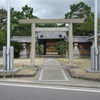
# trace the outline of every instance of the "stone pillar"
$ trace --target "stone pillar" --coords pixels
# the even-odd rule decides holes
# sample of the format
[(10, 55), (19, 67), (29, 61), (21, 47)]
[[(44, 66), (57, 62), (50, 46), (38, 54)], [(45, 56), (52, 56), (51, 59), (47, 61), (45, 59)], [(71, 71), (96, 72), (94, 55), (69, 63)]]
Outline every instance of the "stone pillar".
[(30, 58), (31, 58), (30, 61), (31, 59), (30, 64), (31, 66), (35, 66), (35, 23), (33, 23), (31, 29), (32, 29), (31, 38), (32, 36), (31, 45), (31, 49)]
[(72, 23), (69, 23), (69, 65), (72, 66), (73, 66), (73, 28)]
[(73, 54), (74, 58), (80, 58), (80, 54), (79, 50), (77, 46), (78, 46), (78, 43), (74, 43), (75, 46), (73, 52), (74, 56)]

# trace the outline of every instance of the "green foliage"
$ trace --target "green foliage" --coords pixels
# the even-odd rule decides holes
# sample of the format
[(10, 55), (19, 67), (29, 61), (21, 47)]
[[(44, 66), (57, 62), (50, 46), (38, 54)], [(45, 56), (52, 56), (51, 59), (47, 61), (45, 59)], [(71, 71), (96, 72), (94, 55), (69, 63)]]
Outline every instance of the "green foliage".
[(36, 43), (35, 47), (36, 45), (36, 50), (38, 54), (42, 54), (42, 46), (37, 43)]
[(75, 18), (73, 19), (78, 18), (84, 18), (85, 20), (85, 22), (81, 24), (73, 24), (73, 29), (74, 35), (92, 35), (94, 32), (94, 24), (93, 20), (94, 22), (93, 18), (94, 20), (94, 15), (91, 11), (91, 7), (90, 7), (83, 2), (79, 2), (81, 3), (71, 5), (70, 7), (71, 11), (65, 14), (65, 18), (67, 19), (68, 18)]
[(71, 5), (70, 7), (71, 11), (65, 14), (65, 18), (85, 18), (90, 15), (91, 15), (91, 7), (90, 7), (83, 2), (79, 2), (81, 3)]
[[(14, 36), (30, 36), (31, 34), (31, 25), (30, 24), (24, 25), (23, 25), (19, 23), (19, 19), (24, 19), (35, 18), (39, 18), (33, 15), (33, 8), (29, 7), (26, 5), (23, 7), (22, 6), (22, 11), (15, 11), (14, 8), (11, 8), (11, 37)], [(3, 10), (3, 20), (2, 31), (0, 33), (0, 40), (1, 44), (6, 45), (7, 30), (7, 12), (4, 8)], [(10, 43), (14, 46), (15, 52), (16, 57), (18, 54), (19, 56), (19, 51), (22, 47), (20, 43), (14, 42), (12, 43)]]
[(68, 43), (67, 43), (63, 41), (60, 41), (56, 43), (56, 47), (55, 48), (59, 55), (60, 54), (63, 55), (61, 54), (66, 54), (66, 52), (68, 49)]
[(6, 37), (4, 32), (2, 31), (0, 31), (0, 43), (3, 45), (7, 44), (6, 43)]
[(0, 42), (2, 45), (6, 45), (6, 40), (7, 36), (6, 38), (7, 28), (7, 21), (6, 23), (7, 19), (7, 15), (6, 17), (7, 13), (8, 12), (4, 9), (2, 9), (2, 23), (0, 29)]
[(13, 35), (17, 36), (15, 35), (20, 36), (30, 36), (31, 34), (31, 24), (28, 24), (24, 25), (26, 24), (21, 24), (19, 23), (19, 19), (30, 19), (39, 18), (33, 15), (33, 8), (29, 7), (26, 5), (23, 7), (22, 6), (22, 11), (14, 11), (13, 7), (11, 10), (11, 22), (12, 32), (11, 32), (13, 37)]
[(14, 46), (14, 56), (15, 58), (19, 57), (19, 53), (22, 48), (23, 48), (22, 44), (21, 44), (17, 42), (11, 42), (11, 45)]
[[(37, 17), (33, 15), (33, 8), (29, 7), (26, 5), (23, 7), (22, 6), (22, 11), (14, 11), (13, 7), (11, 10), (11, 28), (12, 26), (11, 31), (11, 36), (31, 36), (31, 24), (25, 24), (27, 25), (21, 24), (19, 23), (19, 19), (24, 19), (37, 18)], [(23, 49), (22, 48), (22, 45), (20, 43), (14, 42), (11, 44), (13, 45), (15, 49), (15, 54), (17, 58), (17, 55), (19, 55), (19, 50)]]
[(0, 31), (1, 29), (1, 28), (3, 20), (3, 11), (4, 10), (0, 9)]
[(98, 32), (100, 32), (100, 17), (98, 20)]
[(48, 23), (44, 24), (37, 24), (37, 27), (58, 27), (57, 24), (51, 23)]
[(21, 43), (17, 42), (11, 42), (11, 45), (14, 46), (15, 49), (18, 50), (20, 49), (20, 51), (23, 47)]
[(94, 16), (88, 16), (85, 20), (85, 22), (81, 24), (81, 26), (77, 28), (80, 33), (83, 33), (81, 34), (85, 36), (89, 36), (93, 35), (94, 31)]

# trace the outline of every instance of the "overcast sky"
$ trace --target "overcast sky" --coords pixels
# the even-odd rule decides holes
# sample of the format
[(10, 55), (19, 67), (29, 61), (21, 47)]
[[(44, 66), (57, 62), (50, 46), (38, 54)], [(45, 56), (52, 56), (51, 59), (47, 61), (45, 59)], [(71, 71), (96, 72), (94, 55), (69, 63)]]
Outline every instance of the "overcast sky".
[[(34, 9), (33, 14), (39, 17), (40, 18), (64, 18), (65, 16), (64, 17), (65, 13), (66, 13), (70, 11), (70, 5), (75, 4), (76, 4), (82, 1), (84, 2), (92, 8), (92, 11), (94, 11), (94, 0), (11, 0), (11, 8), (12, 6), (15, 10), (20, 11), (22, 7), (26, 5), (30, 6)], [(4, 7), (3, 8), (7, 9), (7, 0), (0, 0), (0, 8)], [(100, 10), (100, 0), (98, 0), (98, 12), (100, 13), (99, 8)], [(100, 14), (98, 15), (100, 16)]]

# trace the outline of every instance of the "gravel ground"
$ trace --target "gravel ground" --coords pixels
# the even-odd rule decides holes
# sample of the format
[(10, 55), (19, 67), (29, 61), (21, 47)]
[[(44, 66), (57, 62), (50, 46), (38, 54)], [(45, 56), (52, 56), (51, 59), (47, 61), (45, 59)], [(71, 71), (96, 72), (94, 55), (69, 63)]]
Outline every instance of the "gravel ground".
[[(36, 58), (35, 61), (35, 65), (39, 66), (37, 67), (30, 67), (30, 59), (14, 59), (14, 68), (22, 68), (20, 70), (13, 74), (14, 75), (18, 77), (29, 76), (34, 76), (38, 70), (39, 67), (42, 66), (43, 62), (44, 62), (44, 58)], [(1, 70), (3, 66), (3, 60), (4, 59), (0, 58), (0, 66)], [(6, 77), (12, 77), (12, 73), (6, 73), (6, 75), (10, 75)], [(1, 77), (5, 76), (5, 73), (2, 73), (1, 71), (0, 76), (1, 74), (0, 78)]]
[[(90, 62), (91, 64), (90, 59), (86, 58), (87, 59), (74, 59), (74, 65), (76, 65), (72, 68), (69, 68), (67, 67), (69, 63), (69, 59), (61, 58), (57, 58), (57, 59), (61, 65), (62, 66), (66, 66), (66, 67), (68, 70), (71, 76), (77, 78), (91, 79), (94, 80), (100, 80), (100, 73), (90, 73), (85, 70), (85, 69), (89, 69), (91, 67), (90, 64)], [(15, 74), (20, 75), (24, 75), (22, 74), (28, 75), (32, 75), (36, 73), (38, 69), (38, 68), (43, 65), (44, 59), (45, 58), (37, 58), (35, 59), (35, 63), (38, 67), (39, 65), (39, 67), (33, 68), (28, 67), (30, 66), (30, 59), (14, 59), (14, 67), (17, 68), (23, 68), (21, 69)], [(0, 68), (2, 68), (3, 64), (3, 60), (4, 59), (0, 58)]]
[[(14, 59), (14, 67), (23, 67), (30, 66), (30, 59), (23, 59), (17, 58), (19, 59)], [(44, 61), (44, 58), (36, 58), (35, 60), (35, 64), (39, 66), (43, 66), (42, 65)], [(3, 65), (3, 60), (4, 59), (0, 58), (0, 67), (4, 66)]]

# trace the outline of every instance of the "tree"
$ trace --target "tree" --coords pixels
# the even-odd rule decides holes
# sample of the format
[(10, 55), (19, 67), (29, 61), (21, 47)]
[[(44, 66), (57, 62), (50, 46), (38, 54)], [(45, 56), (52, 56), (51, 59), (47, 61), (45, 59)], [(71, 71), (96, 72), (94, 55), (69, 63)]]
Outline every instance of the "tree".
[[(23, 7), (22, 6), (22, 11), (15, 11), (14, 8), (11, 8), (11, 37), (14, 36), (30, 36), (31, 34), (31, 25), (27, 24), (29, 25), (23, 25), (19, 23), (19, 19), (23, 19), (34, 18), (38, 18), (38, 17), (33, 15), (33, 8), (29, 7), (26, 5)], [(1, 35), (4, 33), (5, 34), (5, 38), (6, 38), (7, 32), (7, 11), (4, 9), (2, 9), (3, 13), (3, 19), (2, 28), (1, 32), (2, 30)], [(5, 42), (6, 44), (6, 41)]]
[(93, 30), (94, 28), (90, 26), (94, 26), (93, 23), (93, 19), (94, 15), (91, 11), (91, 7), (90, 7), (83, 2), (79, 2), (81, 3), (71, 5), (70, 7), (71, 11), (65, 14), (65, 18), (74, 18), (72, 19), (79, 18), (84, 18), (85, 20), (86, 21), (82, 24), (73, 24), (74, 34), (75, 35), (91, 35), (92, 32), (92, 35), (94, 31)]
[(2, 9), (2, 20), (0, 30), (0, 42), (2, 45), (6, 45), (6, 39), (7, 27), (7, 11), (6, 10), (2, 8), (1, 11)]
[[(33, 15), (33, 8), (29, 7), (26, 5), (23, 7), (22, 6), (22, 11), (15, 11), (14, 8), (11, 8), (11, 37), (14, 36), (30, 36), (31, 34), (31, 25), (30, 24), (24, 25), (23, 25), (19, 23), (19, 19), (23, 19), (34, 18), (38, 18), (38, 17)], [(6, 41), (7, 29), (7, 12), (4, 8), (3, 11), (3, 19), (2, 30), (0, 32), (0, 42), (4, 45), (6, 45)], [(18, 52), (18, 48), (20, 51), (21, 47), (20, 44), (15, 42), (14, 43), (10, 43), (14, 46), (16, 52), (17, 50)]]
[(37, 43), (36, 44), (35, 46), (37, 47), (35, 47), (37, 52), (37, 54), (42, 54), (42, 46)]
[(0, 42), (3, 46), (4, 45), (6, 44), (5, 40), (6, 42), (6, 38), (4, 37), (6, 37), (3, 31), (0, 31)]
[(61, 54), (66, 54), (66, 52), (68, 48), (68, 43), (67, 43), (63, 41), (60, 41), (56, 43), (56, 47), (55, 48), (59, 55), (60, 54), (63, 55)]
[[(33, 8), (29, 7), (26, 5), (23, 7), (22, 6), (22, 11), (14, 11), (13, 7), (11, 10), (11, 36), (30, 36), (31, 34), (31, 24), (24, 25), (19, 23), (19, 19), (28, 19), (32, 18), (30, 19), (35, 18), (39, 18), (33, 15)], [(22, 47), (20, 43), (13, 42), (12, 45), (14, 46), (15, 50), (14, 50), (16, 58), (18, 54), (19, 56), (19, 50), (23, 48)]]
[(3, 20), (3, 13), (1, 8), (0, 11), (0, 31), (1, 29), (1, 28)]
[(22, 6), (22, 11), (14, 11), (13, 7), (11, 11), (11, 21), (12, 31), (12, 35), (13, 35), (17, 36), (15, 35), (19, 36), (17, 35), (22, 36), (30, 36), (31, 34), (31, 25), (30, 24), (24, 25), (23, 25), (19, 23), (19, 19), (30, 19), (34, 18), (32, 19), (37, 18), (39, 17), (33, 15), (33, 8), (29, 7), (26, 5), (23, 7)]
[(58, 25), (53, 23), (48, 23), (44, 24), (37, 24), (36, 27), (58, 27)]
[(94, 14), (93, 16), (89, 16), (85, 19), (84, 23), (82, 23), (80, 27), (77, 28), (77, 32), (78, 31), (77, 33), (79, 33), (80, 36), (81, 34), (85, 36), (86, 34), (86, 36), (90, 36), (93, 35), (94, 31)]
[(90, 15), (91, 15), (91, 7), (90, 7), (83, 2), (79, 2), (81, 3), (71, 5), (70, 7), (71, 11), (65, 14), (65, 18), (85, 18)]
[(23, 47), (21, 43), (15, 42), (11, 42), (11, 45), (14, 46), (14, 57), (17, 58), (19, 57), (20, 50), (24, 48)]

